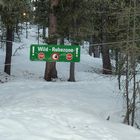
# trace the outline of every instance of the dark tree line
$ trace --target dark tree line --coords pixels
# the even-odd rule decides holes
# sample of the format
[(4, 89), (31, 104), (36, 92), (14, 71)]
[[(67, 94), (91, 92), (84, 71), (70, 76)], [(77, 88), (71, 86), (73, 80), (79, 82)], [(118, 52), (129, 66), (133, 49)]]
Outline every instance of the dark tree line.
[[(92, 56), (92, 52), (95, 53), (95, 51), (101, 51), (103, 63), (103, 74), (112, 74), (112, 67), (110, 57), (110, 50), (113, 50), (115, 56), (116, 64), (116, 71), (118, 71), (119, 52), (123, 47), (126, 43), (122, 43), (123, 40), (127, 40), (126, 34), (127, 30), (128, 10), (128, 7), (131, 0), (114, 0), (116, 1), (110, 0), (53, 0), (55, 1), (49, 0), (34, 0), (32, 3), (28, 0), (24, 1), (14, 0), (7, 3), (3, 2), (4, 3), (1, 7), (1, 12), (2, 20), (4, 24), (7, 29), (7, 39), (10, 42), (7, 42), (7, 46), (12, 46), (12, 37), (10, 37), (13, 33), (8, 32), (13, 32), (16, 25), (24, 20), (23, 12), (28, 12), (31, 4), (35, 8), (30, 17), (32, 16), (34, 21), (38, 26), (43, 28), (43, 37), (46, 43), (56, 44), (58, 38), (62, 40), (66, 38), (71, 41), (72, 44), (81, 44), (83, 40), (90, 41), (90, 48), (89, 52)], [(5, 64), (5, 72), (10, 74), (11, 55), (12, 47), (8, 47)], [(56, 64), (54, 66), (53, 72), (49, 72), (52, 78), (57, 77)], [(45, 32), (46, 27), (49, 27), (49, 38), (46, 38)], [(74, 65), (72, 62), (71, 67), (74, 74)], [(130, 24), (132, 27), (132, 16), (130, 19)], [(119, 42), (115, 44), (107, 42)], [(136, 22), (140, 19), (137, 17)], [(140, 30), (137, 30), (138, 35)], [(46, 71), (44, 76), (46, 78)], [(73, 75), (73, 81), (75, 81)], [(130, 30), (130, 35), (132, 32)], [(14, 5), (16, 2), (16, 6)], [(47, 64), (46, 69), (47, 71)]]

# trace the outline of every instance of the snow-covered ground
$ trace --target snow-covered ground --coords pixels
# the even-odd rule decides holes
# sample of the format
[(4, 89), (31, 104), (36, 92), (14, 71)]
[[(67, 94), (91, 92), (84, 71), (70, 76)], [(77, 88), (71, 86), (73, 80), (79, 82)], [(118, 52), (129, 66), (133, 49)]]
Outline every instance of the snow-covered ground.
[(24, 48), (18, 50), (12, 60), (12, 75), (9, 77), (3, 74), (5, 50), (0, 49), (0, 80), (5, 82), (0, 84), (0, 140), (140, 140), (140, 131), (127, 125), (122, 124), (123, 118), (123, 105), (122, 96), (119, 92), (116, 77), (112, 76), (106, 76), (96, 72), (101, 70), (102, 64), (101, 59), (96, 59), (87, 55), (86, 48), (81, 48), (81, 62), (76, 64), (76, 82), (67, 82), (69, 75), (69, 63), (57, 63), (58, 76), (58, 80), (51, 82), (46, 82), (43, 78), (45, 66), (45, 62), (34, 62), (29, 60), (29, 48), (32, 43), (37, 43), (37, 38), (36, 27), (29, 29), (29, 38), (25, 40), (25, 35), (23, 34), (21, 43), (14, 43), (13, 52), (20, 46), (24, 44)]

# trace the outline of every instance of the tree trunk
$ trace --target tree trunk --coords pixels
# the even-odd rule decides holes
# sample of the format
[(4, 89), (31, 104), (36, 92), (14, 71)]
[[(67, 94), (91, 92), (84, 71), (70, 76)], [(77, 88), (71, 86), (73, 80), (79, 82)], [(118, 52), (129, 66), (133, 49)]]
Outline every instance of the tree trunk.
[(6, 50), (5, 65), (4, 72), (8, 74), (9, 76), (11, 73), (11, 65), (12, 51), (12, 43), (13, 31), (12, 27), (8, 26), (7, 26), (6, 41)]
[(28, 22), (26, 20), (26, 39), (28, 39)]
[(91, 34), (90, 38), (90, 42), (89, 51), (89, 55), (92, 56), (93, 56), (94, 52), (93, 45), (93, 36)]
[(89, 55), (92, 56), (93, 52), (93, 47), (90, 43), (89, 48)]
[(109, 49), (107, 45), (105, 45), (105, 44), (107, 40), (107, 19), (108, 21), (107, 16), (105, 13), (106, 7), (107, 6), (105, 2), (103, 0), (103, 3), (101, 5), (102, 12), (105, 14), (102, 14), (101, 19), (101, 26), (102, 24), (101, 30), (101, 34), (102, 48), (102, 54), (103, 68), (103, 74), (112, 74), (112, 69), (110, 60)]
[(100, 56), (100, 46), (95, 46), (94, 49), (94, 56), (95, 58), (99, 58)]
[(46, 37), (46, 28), (47, 27), (43, 26), (42, 35), (43, 33), (43, 39), (47, 38)]
[(46, 62), (45, 72), (44, 77), (45, 80), (48, 81), (52, 81), (52, 78), (57, 78), (57, 72), (55, 68), (57, 67), (55, 65), (57, 64), (55, 62), (51, 62), (50, 64), (50, 62)]
[(103, 45), (102, 48), (102, 54), (103, 68), (103, 74), (112, 74), (112, 69), (110, 59), (109, 52), (109, 48), (105, 45)]
[(72, 62), (70, 64), (70, 72), (68, 81), (75, 82), (75, 64), (76, 63)]
[[(57, 35), (57, 28), (56, 30), (57, 23), (57, 19), (54, 13), (54, 9), (53, 8), (58, 5), (59, 0), (51, 0), (51, 8), (50, 12), (51, 10), (49, 17), (49, 31), (48, 29), (49, 33), (49, 44), (56, 44), (57, 42), (56, 33)], [(58, 78), (57, 77), (56, 62), (46, 62), (46, 66), (45, 70), (44, 79), (47, 81), (51, 81), (53, 77), (54, 78)]]
[(40, 34), (39, 36), (40, 32), (39, 33), (40, 29), (39, 24), (38, 27), (38, 33), (37, 31), (38, 37), (37, 36), (38, 41), (38, 45), (40, 41), (39, 40), (40, 36), (39, 38)]
[[(136, 107), (136, 55), (133, 51), (132, 58), (132, 67), (133, 71), (132, 69), (133, 73), (132, 71), (133, 77), (133, 95), (132, 99), (133, 97), (132, 106), (133, 106), (132, 111), (132, 119), (131, 126), (134, 126), (135, 118), (135, 113), (136, 109), (135, 111)], [(136, 4), (136, 0), (134, 0), (133, 5), (134, 3), (134, 9), (133, 24), (133, 47), (135, 47), (135, 43), (137, 42), (135, 42), (136, 36), (136, 6), (137, 8)]]
[(118, 74), (119, 66), (119, 52), (117, 48), (115, 50), (115, 73)]
[[(68, 81), (73, 82), (75, 82), (75, 62), (70, 62), (70, 68), (69, 77)], [(73, 43), (75, 45), (79, 45), (77, 43)]]
[(128, 53), (126, 56), (126, 81), (125, 88), (126, 94), (125, 92), (126, 96), (127, 110), (126, 117), (126, 121), (129, 126), (130, 122), (130, 105), (129, 101), (130, 103), (129, 98), (129, 66)]

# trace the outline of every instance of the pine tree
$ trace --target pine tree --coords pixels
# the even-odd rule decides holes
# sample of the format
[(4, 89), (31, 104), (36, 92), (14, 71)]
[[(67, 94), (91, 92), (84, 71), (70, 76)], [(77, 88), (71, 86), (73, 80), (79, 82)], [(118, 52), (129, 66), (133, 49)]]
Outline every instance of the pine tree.
[[(56, 44), (57, 42), (57, 18), (55, 14), (54, 13), (54, 8), (57, 7), (57, 6), (59, 2), (59, 0), (50, 0), (50, 4), (49, 19), (49, 34), (48, 43), (51, 44)], [(46, 62), (45, 72), (44, 75), (44, 79), (47, 81), (51, 81), (53, 77), (54, 78), (58, 78), (57, 77), (56, 62)]]
[(12, 49), (13, 36), (14, 30), (14, 26), (18, 23), (16, 22), (21, 20), (23, 15), (22, 15), (26, 7), (26, 3), (25, 2), (27, 1), (21, 0), (23, 1), (19, 0), (10, 0), (8, 1), (3, 1), (3, 6), (1, 8), (0, 13), (2, 20), (3, 24), (5, 25), (6, 31), (6, 50), (5, 65), (4, 72), (5, 72), (10, 75), (11, 73), (11, 65)]
[[(58, 26), (58, 32), (59, 38), (65, 38), (69, 40), (70, 40), (71, 44), (75, 45), (79, 45), (81, 41), (82, 41), (85, 36), (86, 33), (82, 30), (82, 28), (84, 25), (86, 21), (85, 18), (85, 7), (86, 1), (84, 0), (75, 0), (77, 1), (71, 0), (72, 1), (66, 0), (60, 0), (59, 4), (55, 11), (56, 15), (57, 15), (58, 21), (57, 28)], [(73, 83), (75, 80), (75, 64), (76, 63), (72, 62), (70, 64), (70, 73), (68, 81), (72, 81)]]
[(49, 5), (49, 0), (39, 0), (37, 1), (36, 1), (33, 3), (36, 8), (34, 12), (34, 18), (35, 16), (34, 21), (35, 22), (33, 23), (38, 24), (38, 26), (42, 27), (43, 31), (42, 33), (43, 37), (43, 39), (46, 39), (46, 27), (48, 27), (49, 15), (49, 9), (50, 3)]

